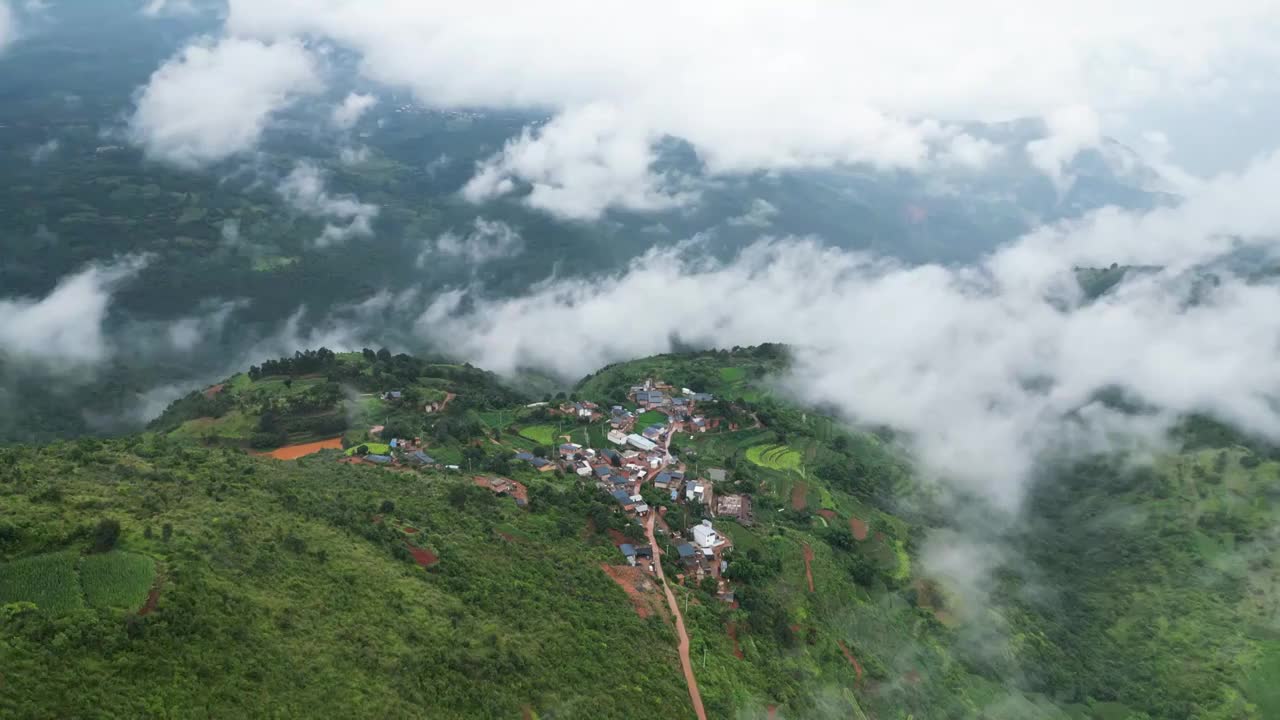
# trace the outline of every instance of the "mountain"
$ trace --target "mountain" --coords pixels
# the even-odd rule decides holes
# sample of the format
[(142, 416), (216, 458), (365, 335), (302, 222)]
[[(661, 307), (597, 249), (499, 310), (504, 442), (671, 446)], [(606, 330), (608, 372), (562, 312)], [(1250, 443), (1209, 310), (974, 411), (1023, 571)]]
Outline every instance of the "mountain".
[[(603, 368), (560, 397), (522, 398), (481, 370), (388, 353), (307, 352), (265, 363), (176, 402), (143, 434), (0, 449), (0, 669), (4, 717), (167, 716), (695, 717), (681, 662), (688, 661), (708, 717), (1089, 719), (1268, 718), (1280, 713), (1280, 639), (1270, 628), (1280, 606), (1274, 571), (1280, 451), (1205, 420), (1189, 418), (1153, 463), (1116, 453), (1046, 465), (1021, 523), (983, 525), (961, 499), (941, 495), (888, 432), (851, 431), (819, 408), (796, 407), (777, 394), (771, 380), (790, 363), (784, 346), (663, 355)], [(606, 458), (613, 423), (637, 434), (676, 421), (669, 468)], [(270, 443), (336, 438), (339, 445), (289, 461), (263, 453)], [(643, 557), (649, 516), (672, 600)], [(680, 544), (706, 539), (714, 559), (681, 561)], [(637, 517), (639, 501), (611, 494), (613, 486), (637, 490), (651, 515)], [(987, 556), (948, 553), (981, 540)], [(682, 657), (676, 624), (691, 638)], [(364, 454), (395, 456), (382, 467)], [(384, 449), (395, 435), (409, 444)]]

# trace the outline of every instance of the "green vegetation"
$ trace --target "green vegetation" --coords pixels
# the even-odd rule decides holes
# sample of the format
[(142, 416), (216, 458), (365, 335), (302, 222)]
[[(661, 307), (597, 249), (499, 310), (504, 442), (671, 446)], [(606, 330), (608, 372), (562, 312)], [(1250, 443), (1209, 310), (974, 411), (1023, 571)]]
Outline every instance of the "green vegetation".
[(359, 454), (370, 454), (385, 455), (391, 452), (390, 445), (386, 443), (370, 442), (363, 442), (346, 450), (344, 454), (348, 456), (353, 456)]
[(81, 559), (79, 570), (81, 582), (87, 602), (96, 607), (111, 607), (136, 609), (142, 605), (156, 577), (156, 565), (154, 560), (147, 556), (117, 551), (103, 554), (92, 554)]
[(780, 470), (799, 470), (802, 465), (802, 457), (801, 453), (785, 445), (757, 445), (749, 448), (746, 453), (747, 459), (756, 464), (765, 467)]
[[(137, 715), (159, 706), (174, 715), (252, 716), (263, 693), (293, 714), (362, 716), (521, 717), (526, 707), (538, 717), (691, 717), (670, 627), (660, 616), (643, 619), (599, 564), (620, 564), (609, 530), (637, 542), (641, 534), (591, 482), (511, 461), (514, 450), (545, 446), (560, 417), (518, 401), (476, 408), (460, 393), (443, 413), (378, 401), (395, 422), (412, 411), (430, 453), (479, 472), (518, 479), (530, 490), (527, 510), (472, 484), (470, 473), (393, 473), (319, 456), (284, 463), (194, 441), (172, 430), (116, 440), (0, 450), (0, 563), (0, 665), (6, 669), (0, 716), (80, 716), (102, 707)], [(849, 431), (814, 408), (797, 408), (767, 396), (739, 397), (714, 407), (743, 428), (676, 438), (691, 473), (726, 469), (715, 493), (750, 495), (755, 522), (715, 519), (734, 547), (724, 555), (736, 605), (717, 599), (715, 583), (690, 577), (674, 588), (684, 612), (702, 696), (711, 717), (763, 717), (775, 705), (781, 717), (972, 718), (1011, 720), (1266, 720), (1278, 710), (1280, 583), (1276, 576), (1280, 452), (1201, 419), (1189, 418), (1154, 464), (1117, 454), (1046, 466), (1028, 501), (1028, 521), (1003, 531), (977, 521), (963, 499), (940, 498), (916, 477), (891, 435)], [(924, 563), (930, 544), (958, 545), (976, 537), (1001, 549), (982, 598), (966, 594)], [(223, 393), (290, 398), (328, 382), (312, 374), (231, 378)], [(684, 362), (728, 381), (760, 359), (755, 350), (686, 356)], [(597, 387), (606, 397), (659, 366), (673, 378), (684, 372), (679, 355), (608, 369), (623, 385)], [(674, 531), (685, 533), (709, 512), (644, 488)], [(341, 373), (363, 373), (384, 360), (337, 355)], [(565, 424), (565, 433), (596, 444), (606, 424)], [(180, 428), (195, 401), (187, 397), (166, 414)], [(138, 613), (151, 587), (159, 590), (154, 612)]]
[(9, 561), (0, 566), (0, 605), (24, 602), (33, 603), (41, 609), (53, 613), (60, 613), (84, 607), (84, 600), (77, 577), (78, 551), (61, 551)]
[(669, 423), (669, 417), (664, 413), (652, 410), (644, 412), (637, 416), (636, 423), (636, 427), (641, 429), (653, 425), (665, 425)]

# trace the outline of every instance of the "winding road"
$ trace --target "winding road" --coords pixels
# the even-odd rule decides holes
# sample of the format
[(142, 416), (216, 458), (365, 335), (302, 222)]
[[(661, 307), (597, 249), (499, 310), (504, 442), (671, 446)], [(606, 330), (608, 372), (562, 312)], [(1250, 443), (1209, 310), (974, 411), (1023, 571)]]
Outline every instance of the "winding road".
[(654, 525), (656, 513), (649, 513), (646, 523), (647, 538), (654, 555), (654, 565), (665, 592), (670, 609), (676, 620), (676, 627), (679, 640), (679, 653), (683, 672), (685, 677), (693, 707), (699, 720), (708, 720), (699, 692), (690, 657), (690, 642), (681, 612), (674, 594), (666, 582), (661, 560), (661, 551), (655, 537)]

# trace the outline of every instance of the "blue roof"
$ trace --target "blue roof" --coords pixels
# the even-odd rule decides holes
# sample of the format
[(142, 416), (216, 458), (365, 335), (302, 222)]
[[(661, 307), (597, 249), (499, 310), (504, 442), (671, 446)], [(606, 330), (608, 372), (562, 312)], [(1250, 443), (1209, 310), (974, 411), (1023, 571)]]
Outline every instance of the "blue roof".
[(387, 455), (372, 455), (372, 454), (365, 457), (366, 460), (379, 464), (384, 464), (392, 462), (392, 458)]
[(671, 489), (671, 500), (675, 501), (678, 497), (678, 490), (673, 489), (672, 491)]
[(535, 456), (531, 453), (527, 452), (520, 452), (522, 453), (517, 453), (515, 457), (520, 460), (529, 461), (533, 460)]
[(684, 471), (672, 471), (670, 474), (673, 479), (684, 479)]
[(692, 545), (688, 543), (684, 543), (677, 546), (678, 555), (682, 558), (689, 558), (695, 556), (695, 551)]
[(528, 461), (534, 466), (539, 468), (547, 466), (550, 462), (545, 459), (536, 457)]
[(672, 477), (671, 473), (665, 472), (661, 472), (655, 477), (655, 482), (663, 483), (667, 483), (671, 481)]
[(630, 497), (623, 489), (613, 490), (611, 494), (618, 502), (625, 505), (631, 503)]
[(424, 464), (436, 464), (436, 461), (428, 455), (421, 451), (416, 451), (412, 457), (418, 461)]
[(594, 469), (594, 474), (599, 477), (605, 477), (611, 474), (611, 469), (606, 466), (599, 466)]
[(637, 554), (634, 546), (628, 543), (624, 543), (619, 546), (619, 548), (626, 557), (633, 557)]

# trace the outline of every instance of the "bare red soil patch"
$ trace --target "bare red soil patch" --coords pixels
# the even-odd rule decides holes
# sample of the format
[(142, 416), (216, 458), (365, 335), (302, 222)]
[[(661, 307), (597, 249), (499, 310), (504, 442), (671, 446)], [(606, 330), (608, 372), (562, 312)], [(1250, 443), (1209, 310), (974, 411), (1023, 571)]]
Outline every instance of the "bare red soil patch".
[(342, 449), (342, 437), (337, 437), (325, 440), (309, 443), (287, 446), (278, 449), (266, 454), (270, 457), (280, 460), (292, 460), (327, 449)]
[(819, 515), (828, 520), (834, 520), (838, 517), (834, 510), (826, 509), (821, 509), (816, 511)]
[(850, 517), (849, 522), (850, 528), (853, 535), (857, 540), (862, 541), (867, 538), (869, 530), (868, 526), (865, 521), (855, 517)]
[(909, 685), (918, 685), (921, 681), (921, 677), (918, 671), (912, 670), (904, 674), (903, 678), (903, 682)]
[(522, 720), (534, 720), (534, 717), (532, 709), (529, 705), (523, 705), (522, 708)]
[(619, 545), (631, 542), (626, 536), (616, 529), (611, 528), (607, 531), (609, 536), (615, 545)]
[(793, 510), (800, 511), (804, 510), (807, 505), (807, 484), (803, 482), (798, 482), (791, 488), (791, 503)]
[(435, 565), (439, 560), (438, 556), (427, 550), (406, 543), (407, 548), (411, 554), (415, 562), (422, 567), (429, 567)]
[(737, 631), (736, 624), (732, 623), (726, 624), (726, 631), (732, 642), (734, 656), (739, 659), (744, 659), (744, 655), (740, 648), (737, 636)]
[(161, 586), (164, 579), (162, 575), (156, 577), (152, 587), (149, 591), (146, 601), (138, 613), (139, 616), (146, 616), (157, 610)]
[(410, 526), (404, 526), (402, 529), (403, 532), (410, 535), (416, 534), (420, 531), (418, 529)]
[(775, 720), (777, 716), (777, 705), (769, 705), (767, 708), (768, 720)]
[(858, 681), (862, 680), (864, 672), (862, 667), (858, 661), (851, 652), (844, 642), (837, 640), (838, 644), (842, 652), (850, 664), (854, 667)]
[(814, 554), (810, 546), (806, 543), (804, 546), (804, 557), (805, 569), (809, 592), (811, 593), (815, 592), (814, 582), (812, 572), (811, 563), (814, 557)]
[(513, 497), (523, 505), (528, 505), (528, 494), (527, 487), (522, 483), (505, 478), (478, 476), (474, 476), (473, 481), (476, 486), (482, 487), (499, 494), (506, 494)]
[(383, 517), (381, 514), (377, 514), (372, 517), (371, 521), (375, 524), (379, 524), (383, 521)]
[(203, 393), (207, 399), (212, 399), (222, 392), (225, 388), (225, 384), (218, 384), (206, 389)]
[(622, 588), (627, 595), (639, 617), (647, 618), (661, 610), (661, 603), (656, 591), (657, 587), (645, 572), (638, 567), (628, 566), (612, 566), (601, 562), (600, 567), (610, 578)]
[(507, 533), (500, 531), (496, 531), (499, 537), (506, 541), (510, 543), (517, 544), (520, 542), (517, 538)]

